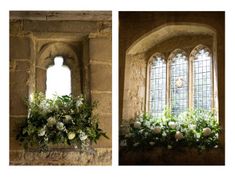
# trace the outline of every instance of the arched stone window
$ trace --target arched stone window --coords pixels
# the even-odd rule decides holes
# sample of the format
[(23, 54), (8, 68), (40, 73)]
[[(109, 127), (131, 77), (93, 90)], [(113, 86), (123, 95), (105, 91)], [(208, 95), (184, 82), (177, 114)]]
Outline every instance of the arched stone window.
[[(52, 96), (51, 95), (56, 92), (60, 95), (67, 94), (72, 94), (73, 96), (77, 96), (84, 92), (83, 91), (83, 88), (87, 88), (88, 84), (83, 78), (85, 72), (80, 70), (82, 64), (77, 54), (72, 45), (66, 43), (58, 42), (53, 43), (49, 43), (42, 46), (37, 55), (36, 60), (32, 64), (32, 75), (30, 76), (32, 85), (30, 85), (30, 93), (33, 93), (35, 91), (44, 93), (48, 96)], [(61, 72), (59, 74), (55, 74), (54, 79), (48, 78), (49, 73), (51, 73), (52, 68), (57, 66), (54, 65), (58, 58), (60, 65), (56, 70), (62, 69), (63, 71), (67, 70), (67, 74), (60, 76)], [(52, 91), (48, 91), (48, 82), (51, 83), (56, 82), (56, 84), (63, 85), (63, 87), (58, 87)], [(70, 84), (65, 84), (62, 80), (64, 78), (70, 78), (65, 80)], [(67, 89), (63, 89), (66, 85)], [(55, 84), (53, 84), (55, 88)]]
[(175, 49), (171, 54), (169, 58), (170, 62), (170, 104), (172, 112), (172, 113), (177, 115), (182, 112), (187, 110), (188, 106), (188, 61), (186, 55), (184, 51), (180, 49)]
[(187, 53), (181, 49), (176, 49), (171, 52), (169, 56), (167, 62), (161, 53), (157, 53), (152, 56), (149, 61), (148, 65), (148, 69), (149, 73), (147, 79), (147, 91), (148, 99), (146, 104), (148, 105), (147, 110), (149, 112), (154, 116), (161, 117), (165, 106), (169, 107), (174, 115), (178, 115), (183, 112), (191, 108), (211, 110), (215, 108), (215, 103), (214, 88), (216, 88), (214, 85), (214, 70), (212, 57), (212, 53), (210, 49), (204, 45), (199, 44), (194, 48), (188, 57)]
[(56, 94), (60, 96), (65, 95), (70, 95), (71, 93), (71, 72), (69, 68), (65, 65), (63, 65), (64, 59), (63, 61), (63, 57), (59, 56), (58, 56), (54, 58), (54, 65), (48, 67), (46, 77), (46, 97), (49, 98), (53, 97), (54, 94)]
[(163, 112), (164, 108), (166, 104), (166, 62), (164, 56), (159, 53), (156, 53), (152, 58), (149, 63), (149, 77), (150, 75), (149, 84), (149, 109), (152, 115), (157, 116), (161, 116)]
[(203, 45), (197, 45), (199, 46), (195, 47), (191, 53), (190, 57), (192, 61), (192, 78), (193, 86), (192, 84), (193, 101), (193, 105), (191, 105), (195, 108), (201, 108), (209, 110), (214, 107), (213, 86), (214, 82), (213, 81), (213, 72), (212, 59), (212, 55), (211, 50), (207, 47)]

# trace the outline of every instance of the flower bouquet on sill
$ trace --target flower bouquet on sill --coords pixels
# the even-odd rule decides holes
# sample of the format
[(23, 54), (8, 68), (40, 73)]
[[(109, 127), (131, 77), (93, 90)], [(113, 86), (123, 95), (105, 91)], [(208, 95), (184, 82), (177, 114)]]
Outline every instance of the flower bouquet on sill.
[(103, 130), (99, 126), (97, 117), (92, 114), (93, 109), (96, 104), (92, 104), (82, 96), (75, 97), (66, 95), (64, 96), (60, 96), (54, 95), (53, 99), (47, 99), (44, 94), (40, 93), (34, 93), (31, 98), (27, 103), (29, 111), (28, 112), (28, 117), (24, 121), (17, 136), (17, 138), (23, 145), (25, 149), (32, 148), (39, 148), (41, 152), (48, 150), (48, 146), (51, 145), (61, 144), (64, 145), (72, 145), (82, 151), (90, 149), (92, 142), (96, 142), (101, 136), (108, 138)]
[(149, 149), (157, 147), (164, 147), (167, 149), (178, 149), (187, 147), (196, 148), (200, 150), (215, 148), (218, 148), (219, 142), (218, 138), (219, 136), (220, 129), (218, 121), (213, 112), (201, 109), (190, 110), (175, 116), (171, 113), (169, 109), (165, 109), (162, 117), (155, 117), (147, 113), (142, 114), (138, 116), (135, 119), (127, 121), (123, 121), (120, 127), (120, 147), (124, 149), (131, 150)]

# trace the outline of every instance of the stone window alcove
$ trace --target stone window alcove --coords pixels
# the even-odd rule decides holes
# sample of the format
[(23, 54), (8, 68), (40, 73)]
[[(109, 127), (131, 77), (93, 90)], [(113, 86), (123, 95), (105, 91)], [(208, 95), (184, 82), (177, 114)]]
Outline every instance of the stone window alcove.
[[(68, 71), (69, 70), (70, 75), (70, 79), (67, 90), (70, 90), (70, 93), (66, 93), (69, 94), (71, 93), (74, 97), (79, 95), (83, 92), (82, 88), (87, 84), (81, 82), (82, 81), (81, 62), (80, 62), (76, 53), (70, 44), (56, 42), (54, 43), (50, 43), (43, 46), (40, 50), (38, 54), (38, 56), (32, 65), (31, 70), (32, 70), (31, 83), (34, 85), (30, 85), (30, 90), (29, 88), (30, 93), (33, 93), (34, 91), (46, 93), (47, 87), (47, 72), (55, 63), (54, 64), (54, 59), (59, 59), (59, 58), (63, 60), (63, 69)], [(58, 83), (62, 82), (60, 78), (58, 74), (55, 79)], [(60, 84), (63, 85), (62, 83)]]

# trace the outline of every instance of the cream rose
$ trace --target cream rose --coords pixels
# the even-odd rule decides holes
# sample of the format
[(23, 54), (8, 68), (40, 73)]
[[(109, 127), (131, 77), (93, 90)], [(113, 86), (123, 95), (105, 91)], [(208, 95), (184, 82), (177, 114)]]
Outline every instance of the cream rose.
[(172, 121), (171, 120), (168, 124), (170, 128), (175, 129), (176, 127), (176, 123)]
[(180, 140), (184, 138), (183, 134), (179, 131), (177, 131), (175, 135), (175, 137), (176, 141)]
[(157, 126), (153, 129), (153, 132), (157, 134), (161, 133), (161, 127)]
[(140, 128), (141, 127), (141, 123), (138, 121), (137, 120), (134, 124), (134, 128)]
[(203, 135), (205, 136), (209, 136), (211, 133), (211, 129), (207, 127), (208, 128), (203, 128)]
[(69, 140), (73, 140), (75, 138), (76, 134), (73, 132), (69, 132), (68, 134), (68, 138)]

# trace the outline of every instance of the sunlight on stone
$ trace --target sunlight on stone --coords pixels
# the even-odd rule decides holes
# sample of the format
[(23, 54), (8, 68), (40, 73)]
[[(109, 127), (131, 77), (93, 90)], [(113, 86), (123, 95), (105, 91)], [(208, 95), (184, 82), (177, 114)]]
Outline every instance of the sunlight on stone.
[(71, 94), (71, 74), (70, 70), (67, 66), (63, 65), (63, 58), (61, 57), (55, 57), (54, 62), (55, 65), (51, 66), (47, 69), (47, 75), (46, 88), (47, 86), (46, 93), (46, 97), (48, 98), (52, 98), (54, 94), (60, 95), (67, 95)]

